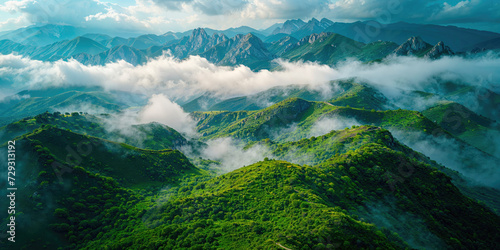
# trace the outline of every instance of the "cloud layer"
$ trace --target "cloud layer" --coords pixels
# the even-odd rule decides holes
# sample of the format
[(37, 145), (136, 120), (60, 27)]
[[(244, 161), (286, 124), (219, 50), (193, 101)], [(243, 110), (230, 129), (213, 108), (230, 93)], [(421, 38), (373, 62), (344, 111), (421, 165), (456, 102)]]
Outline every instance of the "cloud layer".
[(245, 66), (229, 67), (217, 66), (198, 56), (192, 56), (185, 60), (178, 60), (167, 55), (161, 56), (142, 65), (134, 66), (124, 61), (120, 61), (102, 66), (92, 66), (84, 65), (74, 60), (51, 62), (43, 62), (15, 55), (0, 55), (0, 88), (18, 91), (28, 89), (41, 89), (49, 87), (74, 86), (101, 86), (107, 89), (142, 93), (148, 96), (154, 93), (162, 93), (171, 100), (175, 100), (182, 96), (193, 96), (208, 92), (223, 98), (252, 94), (277, 86), (294, 85), (304, 85), (316, 90), (327, 89), (326, 84), (332, 80), (356, 77), (372, 84), (390, 98), (398, 96), (401, 90), (416, 90), (439, 93), (442, 87), (438, 81), (454, 81), (490, 89), (500, 93), (500, 58), (495, 53), (483, 57), (470, 59), (455, 57), (445, 57), (435, 61), (411, 57), (393, 57), (379, 64), (366, 64), (356, 61), (345, 62), (337, 68), (306, 62), (297, 62), (277, 61), (284, 70), (271, 72), (266, 70), (254, 72)]

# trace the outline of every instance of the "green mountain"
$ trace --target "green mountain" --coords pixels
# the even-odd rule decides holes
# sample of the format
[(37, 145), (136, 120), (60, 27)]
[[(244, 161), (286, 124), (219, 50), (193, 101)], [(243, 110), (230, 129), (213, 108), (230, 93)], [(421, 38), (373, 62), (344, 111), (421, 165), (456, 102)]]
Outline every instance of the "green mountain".
[[(46, 111), (72, 110), (84, 108), (89, 109), (107, 111), (117, 111), (122, 109), (128, 107), (128, 104), (121, 100), (120, 96), (113, 93), (96, 90), (63, 90), (61, 91), (57, 90), (37, 91), (22, 91), (16, 95), (26, 98), (15, 99), (3, 103), (0, 109), (0, 117), (3, 117), (2, 121), (8, 123), (22, 118), (23, 117), (36, 115)], [(49, 93), (54, 93), (54, 95), (50, 95)]]
[(271, 60), (274, 59), (274, 55), (269, 52), (263, 42), (256, 36), (251, 33), (244, 35), (237, 35), (230, 39), (223, 40), (212, 47), (199, 54), (201, 56), (214, 63), (221, 65), (234, 65), (243, 64), (253, 69), (268, 68)]
[(273, 42), (268, 46), (268, 50), (272, 53), (278, 56), (281, 56), (288, 51), (297, 47), (298, 45), (299, 40), (289, 36), (285, 36), (277, 41)]
[[(26, 183), (19, 192), (18, 204), (21, 212), (18, 216), (18, 230), (30, 226), (30, 232), (20, 237), (23, 247), (37, 246), (42, 242), (48, 248), (60, 247), (92, 249), (98, 247), (117, 249), (130, 247), (139, 248), (184, 248), (188, 247), (215, 248), (295, 248), (299, 247), (356, 248), (380, 247), (385, 249), (414, 248), (428, 247), (433, 248), (491, 248), (498, 236), (500, 218), (489, 209), (462, 194), (467, 191), (472, 198), (478, 191), (491, 197), (498, 197), (498, 192), (482, 189), (476, 190), (457, 185), (443, 171), (456, 177), (453, 171), (440, 166), (396, 141), (388, 131), (372, 126), (357, 127), (303, 140), (270, 145), (275, 157), (301, 162), (307, 166), (282, 161), (266, 160), (214, 178), (195, 167), (177, 150), (146, 150), (42, 124), (61, 124), (89, 131), (103, 129), (90, 123), (90, 117), (45, 114), (32, 120), (23, 120), (2, 129), (34, 130), (16, 139), (16, 150), (27, 153), (16, 164), (17, 170), (26, 173), (17, 182)], [(219, 112), (199, 113), (198, 117), (214, 122), (217, 115), (224, 115), (218, 121), (222, 123), (271, 112), (284, 123), (305, 116), (288, 113), (285, 109), (313, 111), (316, 105), (334, 107), (323, 103), (308, 102), (295, 97), (261, 111)], [(469, 227), (474, 234), (460, 227), (474, 221)]]
[[(127, 218), (128, 208), (143, 199), (140, 191), (155, 189), (178, 182), (182, 176), (202, 173), (177, 150), (166, 150), (156, 151), (139, 149), (125, 144), (116, 143), (56, 128), (51, 125), (47, 125), (16, 139), (16, 150), (23, 153), (23, 157), (16, 161), (16, 173), (23, 174), (15, 179), (18, 184), (16, 200), (16, 224), (19, 234), (16, 240), (16, 248), (40, 247), (55, 248), (69, 245), (75, 242), (82, 242), (96, 237), (119, 221)], [(8, 247), (8, 243), (2, 242), (2, 247)], [(6, 153), (6, 147), (2, 147), (1, 152)], [(2, 199), (2, 206), (7, 201)], [(6, 211), (2, 218), (6, 218)]]
[(324, 87), (315, 89), (308, 86), (295, 85), (279, 86), (268, 89), (252, 95), (236, 97), (222, 100), (209, 96), (201, 96), (181, 106), (188, 112), (197, 111), (238, 111), (245, 110), (249, 111), (262, 109), (292, 97), (296, 97), (310, 101), (325, 101), (338, 106), (348, 106), (358, 108), (381, 110), (394, 107), (384, 95), (374, 88), (367, 85), (359, 83), (355, 79), (343, 80), (332, 81)]
[[(382, 24), (374, 20), (368, 20), (349, 23), (344, 23), (336, 22), (325, 30), (325, 32), (334, 32), (361, 42), (368, 43), (378, 41), (390, 41), (399, 44), (403, 43), (410, 37), (415, 36), (419, 36), (424, 40), (432, 44), (435, 44), (441, 41), (450, 46), (455, 51), (465, 51), (476, 44), (500, 37), (500, 34), (493, 32), (470, 29), (453, 26), (444, 26), (429, 24), (420, 24), (401, 22), (386, 24)], [(378, 32), (374, 33), (370, 31), (376, 28)]]
[(103, 52), (107, 50), (107, 48), (99, 43), (91, 39), (84, 37), (78, 37), (69, 41), (63, 41), (54, 43), (43, 47), (38, 49), (28, 56), (34, 59), (48, 61), (53, 61), (61, 59), (70, 57), (78, 54), (85, 53), (93, 55)]
[[(498, 239), (499, 223), (500, 218), (488, 209), (462, 194), (444, 173), (426, 163), (409, 157), (416, 152), (397, 143), (388, 132), (372, 127), (362, 127), (340, 132), (346, 135), (351, 133), (364, 135), (379, 142), (359, 141), (360, 145), (328, 159), (315, 166), (298, 165), (284, 161), (266, 160), (206, 181), (197, 182), (192, 181), (153, 197), (162, 201), (143, 213), (134, 212), (132, 216), (124, 216), (121, 228), (112, 228), (92, 240), (76, 241), (73, 246), (91, 248), (106, 246), (113, 249), (129, 247), (146, 248), (158, 247), (175, 248), (195, 247), (208, 248), (295, 248), (299, 247), (354, 248), (369, 248), (378, 246), (385, 249), (416, 248), (457, 248), (492, 247)], [(458, 225), (469, 224), (471, 220), (476, 222), (469, 229), (476, 234), (466, 232)], [(135, 207), (144, 206), (148, 201), (138, 203)], [(406, 171), (400, 171), (403, 164)], [(405, 154), (397, 149), (406, 150)]]
[(32, 117), (28, 117), (0, 128), (0, 144), (17, 137), (48, 125), (52, 125), (62, 129), (68, 129), (74, 132), (105, 139), (125, 143), (139, 148), (155, 150), (172, 149), (181, 149), (187, 146), (196, 147), (198, 144), (187, 139), (178, 132), (171, 128), (165, 125), (157, 123), (130, 125), (119, 125), (113, 128), (112, 125), (118, 121), (121, 114), (116, 114), (112, 115), (106, 114), (98, 115), (82, 114), (77, 112), (62, 114), (59, 112), (49, 113), (48, 112)]
[(333, 105), (340, 106), (345, 106), (349, 107), (367, 109), (382, 110), (386, 110), (389, 108), (394, 108), (394, 105), (390, 103), (388, 99), (384, 95), (374, 88), (369, 86), (365, 84), (361, 84), (351, 81), (339, 81), (338, 86), (344, 91), (336, 95), (331, 99), (327, 101)]
[(308, 61), (312, 61), (324, 64), (335, 64), (349, 58), (356, 58), (363, 61), (371, 61), (383, 58), (396, 48), (398, 44), (387, 42), (377, 42), (368, 44), (364, 44), (338, 34), (332, 33), (322, 33), (318, 34), (315, 34), (302, 38), (299, 42), (297, 47), (284, 53), (281, 57), (294, 61), (303, 60)]
[(217, 112), (193, 112), (192, 116), (197, 123), (197, 130), (202, 135), (201, 140), (208, 140), (218, 138), (231, 137), (242, 143), (248, 143), (268, 139), (277, 142), (295, 141), (313, 136), (319, 136), (334, 130), (340, 130), (353, 125), (375, 125), (389, 130), (402, 142), (450, 168), (459, 171), (476, 182), (493, 187), (498, 188), (496, 180), (500, 174), (495, 168), (498, 158), (471, 145), (447, 131), (417, 111), (401, 110), (393, 110), (379, 111), (337, 106), (324, 102), (311, 102), (296, 98), (291, 98), (259, 111)]
[[(329, 118), (352, 118), (364, 124), (373, 124), (380, 126), (405, 130), (409, 128), (419, 131), (431, 131), (439, 127), (418, 112), (405, 110), (395, 110), (379, 111), (337, 106), (331, 104), (326, 102), (312, 102), (297, 98), (290, 98), (264, 109), (257, 111), (223, 112), (195, 112), (191, 115), (198, 121), (197, 130), (204, 135), (206, 139), (229, 136), (248, 141), (270, 138), (273, 130), (277, 131), (281, 130), (279, 134), (275, 139), (282, 140), (293, 140), (305, 138), (316, 122), (322, 119)], [(289, 131), (283, 131), (282, 129), (297, 122), (297, 128)]]
[(458, 103), (447, 101), (449, 102), (443, 102), (422, 112), (426, 117), (440, 125), (441, 127), (470, 144), (490, 154), (495, 155), (498, 150), (493, 140), (500, 135), (500, 128), (495, 122), (488, 118), (477, 114)]

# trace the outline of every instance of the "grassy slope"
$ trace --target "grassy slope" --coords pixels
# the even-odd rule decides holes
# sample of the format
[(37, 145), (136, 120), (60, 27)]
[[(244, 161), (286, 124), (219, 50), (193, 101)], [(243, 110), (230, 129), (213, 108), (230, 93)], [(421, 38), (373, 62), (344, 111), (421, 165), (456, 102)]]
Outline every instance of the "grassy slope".
[[(89, 248), (105, 245), (115, 249), (133, 246), (141, 248), (163, 247), (170, 248), (197, 247), (206, 249), (213, 248), (231, 249), (236, 248), (279, 248), (278, 244), (292, 249), (321, 247), (368, 248), (379, 246), (385, 249), (400, 248), (406, 245), (394, 232), (399, 231), (405, 239), (412, 240), (412, 245), (442, 248), (446, 245), (451, 248), (484, 248), (493, 247), (498, 238), (500, 218), (489, 210), (461, 194), (445, 174), (425, 163), (409, 158), (405, 154), (385, 146), (389, 141), (378, 143), (364, 143), (355, 150), (335, 156), (314, 167), (302, 166), (282, 161), (263, 161), (204, 182), (191, 184), (178, 190), (177, 194), (166, 203), (149, 212), (145, 222), (148, 226), (140, 225), (125, 239), (120, 239), (112, 234), (88, 245)], [(377, 228), (361, 221), (378, 223), (369, 209), (372, 205), (381, 201), (390, 209), (390, 214), (396, 216), (406, 214), (412, 215), (395, 231)], [(366, 133), (380, 133), (372, 129)], [(459, 225), (471, 225), (467, 229)], [(406, 171), (400, 170), (403, 165)]]
[(217, 103), (204, 110), (219, 111), (223, 110), (227, 111), (258, 110), (292, 97), (296, 97), (310, 101), (327, 101), (338, 106), (348, 106), (358, 108), (372, 109), (379, 110), (384, 110), (390, 107), (387, 98), (374, 89), (365, 85), (357, 83), (353, 80), (344, 80), (340, 81), (333, 81), (324, 89), (310, 89), (305, 86), (296, 86), (276, 87), (258, 93), (253, 95), (230, 98)]
[(16, 247), (36, 248), (44, 246), (50, 248), (84, 242), (100, 237), (110, 228), (120, 227), (118, 221), (127, 220), (130, 215), (141, 211), (136, 209), (129, 210), (143, 198), (140, 192), (178, 183), (183, 176), (203, 173), (195, 167), (177, 150), (165, 150), (159, 151), (143, 150), (124, 144), (120, 144), (59, 129), (52, 126), (46, 126), (16, 139), (16, 150), (23, 153), (16, 163), (18, 193), (16, 197), (17, 227), (21, 232)]
[(123, 186), (129, 187), (147, 185), (157, 183), (168, 183), (175, 182), (177, 177), (189, 173), (197, 173), (196, 169), (179, 151), (166, 149), (158, 151), (141, 149), (125, 144), (112, 142), (98, 138), (75, 133), (68, 130), (63, 130), (50, 125), (47, 125), (17, 139), (22, 138), (31, 142), (35, 150), (42, 152), (47, 151), (54, 157), (55, 161), (60, 163), (65, 166), (80, 166), (90, 171), (114, 178)]
[(83, 106), (97, 110), (102, 110), (117, 111), (127, 107), (127, 105), (118, 100), (111, 94), (100, 91), (83, 91), (72, 90), (62, 93), (58, 93), (53, 96), (31, 96), (25, 99), (18, 100), (3, 104), (0, 110), (0, 117), (7, 122), (0, 124), (4, 125), (27, 116), (34, 116), (46, 111), (54, 111), (64, 109), (74, 109)]
[(356, 58), (363, 61), (371, 61), (385, 57), (397, 47), (397, 44), (386, 42), (378, 42), (367, 44), (367, 45), (353, 40), (338, 34), (332, 33), (324, 39), (319, 39), (311, 43), (306, 43), (283, 54), (282, 57), (294, 61), (300, 60), (313, 61), (325, 64), (333, 64), (349, 58)]
[(33, 117), (28, 117), (0, 128), (0, 142), (2, 143), (17, 136), (30, 132), (44, 125), (54, 125), (62, 129), (69, 129), (76, 132), (115, 141), (123, 142), (141, 148), (158, 150), (163, 149), (178, 149), (191, 143), (182, 136), (182, 135), (170, 127), (156, 123), (134, 125), (124, 128), (111, 129), (107, 123), (107, 119), (114, 120), (108, 115), (103, 115), (97, 116), (86, 114), (74, 113), (68, 114), (50, 113), (46, 112)]
[[(390, 242), (384, 234), (371, 225), (358, 221), (339, 208), (327, 203), (316, 188), (316, 182), (311, 177), (317, 177), (321, 173), (316, 169), (303, 167), (280, 161), (268, 161), (258, 163), (185, 189), (179, 192), (178, 197), (152, 211), (146, 222), (157, 227), (137, 227), (129, 237), (118, 242), (113, 238), (93, 243), (88, 248), (105, 245), (113, 249), (128, 247), (151, 248), (162, 246), (168, 249), (190, 247), (208, 249), (233, 249), (237, 248), (252, 249), (260, 248), (279, 249), (279, 245), (294, 249), (300, 247), (306, 248), (323, 247), (381, 247), (387, 249), (397, 248), (396, 243)], [(399, 241), (400, 246), (405, 244)]]
[(328, 101), (330, 103), (337, 106), (347, 106), (355, 108), (359, 108), (379, 110), (385, 110), (390, 106), (387, 98), (373, 88), (360, 84), (352, 82), (339, 82), (339, 84), (345, 92), (338, 94)]
[[(322, 102), (311, 102), (296, 98), (291, 98), (259, 111), (223, 112), (197, 112), (193, 113), (193, 117), (199, 121), (197, 128), (204, 136), (204, 139), (208, 139), (229, 136), (248, 141), (252, 141), (271, 138), (269, 130), (281, 130), (275, 139), (279, 141), (288, 140), (295, 140), (306, 138), (308, 133), (317, 121), (322, 119), (339, 117), (348, 118), (353, 118), (364, 124), (371, 124), (388, 128), (395, 128), (403, 130), (411, 129), (421, 131), (431, 131), (439, 127), (418, 112), (405, 110), (372, 111), (346, 107), (334, 106), (330, 104)], [(291, 131), (285, 131), (281, 129), (291, 126), (291, 124), (296, 124), (298, 128)]]
[(496, 150), (493, 143), (490, 140), (494, 134), (498, 135), (500, 132), (499, 127), (494, 125), (494, 121), (480, 115), (478, 115), (464, 106), (454, 102), (443, 102), (435, 106), (430, 108), (422, 112), (426, 117), (435, 122), (454, 135), (460, 138), (470, 144), (477, 147), (490, 154), (495, 154)]
[[(37, 194), (35, 199), (24, 197), (27, 222), (33, 214), (44, 219), (32, 231), (43, 230), (47, 233), (33, 237), (35, 244), (45, 237), (55, 240), (44, 243), (49, 247), (72, 244), (70, 248), (92, 249), (106, 247), (110, 249), (137, 248), (175, 248), (196, 247), (205, 249), (216, 248), (267, 248), (278, 249), (280, 245), (294, 249), (300, 247), (382, 248), (387, 249), (406, 247), (405, 243), (396, 233), (416, 247), (427, 239), (427, 246), (441, 247), (445, 244), (453, 248), (489, 248), (491, 243), (498, 241), (498, 216), (464, 196), (455, 188), (448, 177), (426, 163), (408, 157), (411, 150), (398, 144), (387, 131), (368, 126), (330, 133), (324, 138), (311, 138), (296, 143), (315, 152), (332, 146), (327, 140), (336, 140), (344, 145), (342, 150), (328, 153), (331, 157), (324, 157), (320, 165), (312, 167), (298, 165), (282, 161), (264, 161), (207, 181), (203, 176), (194, 176), (178, 188), (174, 187), (157, 193), (144, 192), (156, 182), (168, 183), (179, 182), (185, 174), (158, 180), (164, 172), (171, 173), (173, 167), (187, 169), (189, 174), (199, 172), (176, 151), (157, 151), (143, 150), (58, 129), (50, 125), (16, 140), (23, 146), (22, 152), (31, 152), (28, 166), (31, 180), (22, 193)], [(50, 166), (51, 161), (62, 161), (67, 155), (64, 145), (75, 147), (82, 141), (92, 144), (92, 153), (80, 161), (80, 166), (63, 175), (63, 189)], [(383, 229), (386, 225), (377, 220), (370, 207), (380, 201), (391, 210), (387, 213), (397, 217), (402, 214), (412, 215), (398, 228)], [(128, 162), (137, 169), (127, 169), (126, 174), (114, 171), (126, 169)], [(473, 220), (469, 230), (460, 227)], [(133, 182), (135, 190), (125, 189)], [(163, 159), (164, 163), (150, 168)], [(135, 163), (134, 155), (142, 159)], [(48, 224), (52, 230), (45, 230)]]

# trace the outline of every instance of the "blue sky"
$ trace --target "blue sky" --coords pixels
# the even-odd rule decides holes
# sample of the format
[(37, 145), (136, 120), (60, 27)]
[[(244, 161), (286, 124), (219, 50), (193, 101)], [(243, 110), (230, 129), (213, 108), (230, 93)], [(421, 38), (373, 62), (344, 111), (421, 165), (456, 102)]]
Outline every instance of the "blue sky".
[(315, 17), (319, 19), (325, 17), (334, 21), (347, 22), (362, 20), (377, 20), (383, 23), (388, 23), (401, 21), (459, 26), (500, 32), (500, 0), (450, 0), (432, 1), (410, 0), (250, 0), (63, 0), (17, 0), (15, 1), (0, 1), (0, 31), (11, 30), (35, 24), (44, 24), (48, 23), (65, 24), (100, 30), (107, 29), (119, 31), (160, 34), (169, 31), (183, 31), (197, 27), (208, 27), (218, 29), (223, 29), (245, 25), (257, 28), (266, 28), (275, 23), (298, 18), (306, 20)]

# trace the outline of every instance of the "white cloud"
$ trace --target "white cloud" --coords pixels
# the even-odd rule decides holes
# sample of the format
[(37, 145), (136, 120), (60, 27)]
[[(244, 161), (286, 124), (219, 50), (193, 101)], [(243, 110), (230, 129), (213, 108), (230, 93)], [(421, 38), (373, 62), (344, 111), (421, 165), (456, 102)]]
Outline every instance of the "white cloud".
[(142, 93), (146, 96), (162, 93), (172, 100), (176, 100), (180, 97), (188, 97), (210, 92), (221, 98), (253, 94), (275, 86), (302, 85), (321, 91), (328, 89), (327, 83), (332, 80), (356, 77), (369, 82), (389, 98), (395, 100), (401, 96), (401, 90), (417, 90), (434, 93), (442, 93), (442, 85), (437, 83), (441, 80), (455, 81), (487, 88), (499, 93), (500, 71), (500, 58), (495, 53), (479, 58), (467, 59), (459, 57), (445, 57), (438, 60), (429, 60), (411, 57), (393, 57), (376, 64), (366, 64), (356, 61), (346, 62), (336, 68), (312, 63), (277, 61), (284, 70), (271, 72), (266, 70), (255, 72), (245, 66), (229, 67), (217, 66), (198, 56), (193, 56), (183, 60), (177, 60), (167, 55), (161, 56), (142, 65), (134, 66), (124, 61), (120, 61), (102, 66), (93, 66), (83, 65), (74, 60), (51, 62), (42, 62), (14, 55), (0, 55), (0, 87), (17, 90), (64, 86), (101, 86), (107, 89)]
[(181, 107), (177, 104), (169, 100), (166, 96), (162, 94), (158, 94), (151, 97), (148, 104), (143, 109), (139, 114), (141, 123), (159, 122), (172, 128), (178, 131), (186, 134), (191, 137), (196, 136), (195, 127), (195, 122), (190, 118), (188, 113), (185, 113)]
[(263, 160), (265, 157), (270, 155), (267, 147), (256, 145), (246, 150), (243, 150), (243, 144), (239, 143), (231, 138), (218, 138), (207, 142), (208, 147), (204, 149), (201, 153), (203, 157), (221, 162), (222, 171), (227, 172), (246, 166), (250, 165), (256, 162)]

